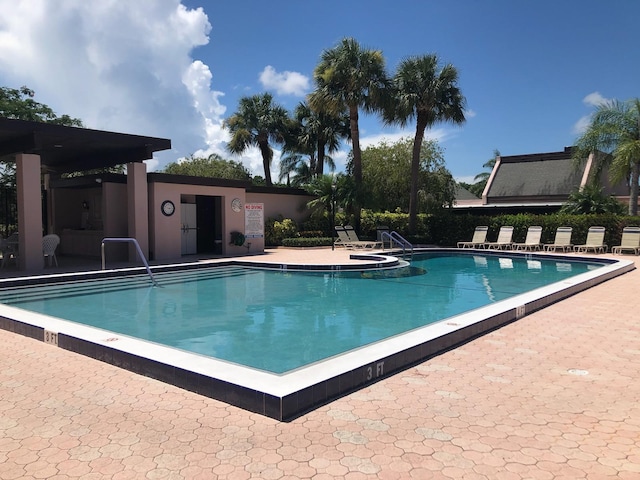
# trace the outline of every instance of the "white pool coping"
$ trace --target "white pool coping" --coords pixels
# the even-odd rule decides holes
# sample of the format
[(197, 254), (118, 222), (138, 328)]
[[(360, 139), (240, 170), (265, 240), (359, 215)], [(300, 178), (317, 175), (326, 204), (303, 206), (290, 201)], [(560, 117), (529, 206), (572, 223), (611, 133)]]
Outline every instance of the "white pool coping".
[[(547, 305), (635, 268), (634, 262), (621, 259), (591, 271), (479, 308), (352, 350), (282, 374), (275, 374), (109, 331), (25, 310), (0, 303), (0, 317), (41, 328), (47, 333), (62, 334), (111, 349), (115, 349), (132, 355), (182, 369), (276, 397), (283, 398), (360, 368), (367, 381), (374, 381), (386, 375), (384, 360), (416, 346), (434, 342), (493, 317), (507, 315), (501, 323), (508, 323)], [(547, 260), (559, 258), (565, 261), (583, 260), (597, 262), (598, 258), (587, 258), (544, 255)]]

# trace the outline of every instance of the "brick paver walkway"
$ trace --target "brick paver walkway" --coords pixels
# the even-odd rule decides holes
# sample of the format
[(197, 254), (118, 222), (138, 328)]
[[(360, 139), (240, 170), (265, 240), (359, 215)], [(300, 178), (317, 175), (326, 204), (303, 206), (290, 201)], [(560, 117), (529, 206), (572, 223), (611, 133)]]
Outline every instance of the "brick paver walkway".
[(331, 403), (288, 423), (281, 423), (39, 342), (0, 330), (0, 478), (4, 480), (27, 478), (64, 479), (301, 479), (545, 479), (640, 479), (640, 272), (636, 270), (545, 309), (430, 360)]

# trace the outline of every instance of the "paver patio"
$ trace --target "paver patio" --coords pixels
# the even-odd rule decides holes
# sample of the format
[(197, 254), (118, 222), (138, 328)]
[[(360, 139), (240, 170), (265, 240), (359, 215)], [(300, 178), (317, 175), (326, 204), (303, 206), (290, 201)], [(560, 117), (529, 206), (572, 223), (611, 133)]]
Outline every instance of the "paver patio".
[[(51, 479), (223, 479), (373, 478), (390, 479), (640, 479), (640, 271), (634, 270), (436, 357), (333, 402), (286, 424), (0, 329), (0, 479), (42, 478)], [(300, 254), (334, 258), (328, 252)], [(286, 251), (273, 256), (288, 257)]]

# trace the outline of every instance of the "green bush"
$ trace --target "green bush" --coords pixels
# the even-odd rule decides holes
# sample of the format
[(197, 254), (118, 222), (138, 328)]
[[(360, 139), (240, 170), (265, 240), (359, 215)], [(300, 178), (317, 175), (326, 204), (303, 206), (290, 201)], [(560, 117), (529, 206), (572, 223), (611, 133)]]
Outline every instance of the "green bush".
[(293, 238), (284, 238), (282, 241), (282, 245), (288, 247), (312, 247), (327, 246), (331, 246), (333, 242), (332, 238), (328, 237), (295, 237)]
[(282, 245), (283, 238), (288, 238), (296, 236), (298, 229), (296, 222), (288, 218), (283, 218), (279, 220), (269, 218), (265, 225), (265, 245), (270, 246), (275, 246)]
[[(606, 228), (605, 243), (610, 246), (619, 245), (624, 226), (640, 226), (640, 217), (611, 214), (590, 214), (578, 215), (562, 213), (546, 214), (518, 214), (484, 215), (462, 214), (446, 211), (433, 215), (419, 214), (416, 235), (408, 235), (408, 215), (404, 213), (379, 213), (363, 210), (362, 214), (361, 231), (357, 233), (363, 239), (376, 239), (378, 226), (386, 226), (391, 231), (395, 231), (414, 244), (454, 247), (458, 241), (466, 241), (472, 238), (475, 227), (481, 225), (489, 226), (488, 240), (495, 240), (501, 226), (509, 225), (514, 227), (513, 242), (524, 242), (528, 226), (538, 225), (543, 227), (541, 243), (553, 243), (556, 229), (561, 226), (569, 226), (573, 228), (573, 244), (582, 244), (586, 239), (588, 228), (597, 224)], [(328, 246), (332, 244), (330, 223), (324, 219), (305, 222), (303, 231), (299, 231), (294, 221), (290, 219), (268, 220), (265, 229), (266, 245), (281, 245), (302, 247), (321, 246)], [(349, 218), (340, 211), (336, 217), (336, 225), (349, 224)]]
[(501, 226), (509, 225), (514, 227), (513, 242), (524, 242), (528, 226), (541, 225), (543, 229), (541, 243), (552, 243), (555, 236), (556, 229), (561, 226), (569, 226), (573, 228), (572, 240), (574, 244), (582, 244), (586, 239), (588, 228), (596, 225), (606, 227), (605, 243), (610, 246), (619, 245), (621, 240), (622, 230), (625, 226), (640, 225), (640, 217), (632, 217), (624, 215), (606, 214), (597, 214), (575, 215), (562, 213), (548, 214), (510, 214), (490, 216), (461, 215), (451, 214), (434, 216), (429, 219), (429, 238), (432, 243), (442, 246), (455, 246), (458, 241), (471, 240), (475, 226), (484, 225), (489, 226), (488, 240), (495, 240)]

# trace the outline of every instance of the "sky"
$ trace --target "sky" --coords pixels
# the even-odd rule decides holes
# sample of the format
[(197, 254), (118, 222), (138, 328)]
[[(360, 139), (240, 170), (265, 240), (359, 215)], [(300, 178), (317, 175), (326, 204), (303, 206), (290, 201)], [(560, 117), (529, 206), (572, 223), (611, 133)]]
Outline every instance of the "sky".
[[(637, 0), (449, 0), (445, 1), (385, 0), (272, 0), (266, 1), (118, 0), (0, 0), (0, 86), (15, 88), (25, 85), (36, 92), (35, 100), (50, 106), (57, 113), (80, 118), (88, 128), (167, 138), (172, 140), (172, 150), (158, 153), (146, 163), (152, 172), (189, 155), (206, 156), (213, 153), (241, 162), (255, 175), (263, 175), (261, 157), (255, 148), (238, 157), (225, 150), (229, 135), (222, 122), (236, 112), (240, 97), (270, 92), (276, 102), (291, 111), (314, 89), (313, 71), (323, 51), (335, 47), (344, 37), (354, 37), (363, 47), (382, 50), (390, 76), (405, 57), (435, 53), (445, 63), (453, 64), (459, 72), (459, 86), (466, 99), (466, 122), (461, 126), (437, 124), (426, 133), (443, 147), (447, 167), (458, 181), (470, 182), (497, 148), (503, 156), (558, 151), (574, 143), (598, 105), (610, 99), (625, 100), (639, 96), (640, 61), (636, 38), (640, 4)], [(386, 127), (376, 115), (361, 115), (361, 147), (413, 137), (415, 125)], [(346, 143), (341, 151), (333, 155), (338, 171), (343, 171), (350, 145)], [(274, 145), (273, 178), (279, 178), (279, 146)]]

